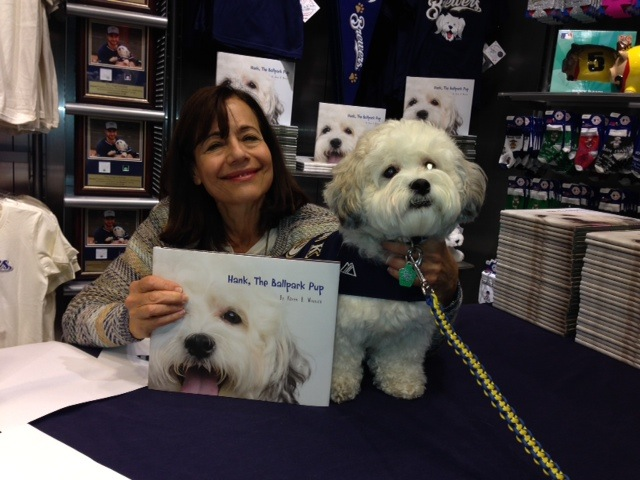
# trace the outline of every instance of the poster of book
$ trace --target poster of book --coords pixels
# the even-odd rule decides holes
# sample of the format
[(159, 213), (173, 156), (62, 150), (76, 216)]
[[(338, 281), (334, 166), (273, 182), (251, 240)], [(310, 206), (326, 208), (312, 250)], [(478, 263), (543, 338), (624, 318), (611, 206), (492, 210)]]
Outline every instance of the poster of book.
[(329, 405), (340, 263), (289, 259), (155, 247), (153, 260), (153, 273), (179, 283), (188, 297), (185, 317), (174, 323), (157, 329), (151, 336), (149, 357), (149, 388), (161, 390), (318, 406)]
[(292, 61), (279, 60), (234, 54), (223, 52), (218, 52), (217, 57), (215, 84), (227, 82), (235, 88), (251, 93), (258, 101), (266, 115), (272, 125), (291, 125), (291, 120), (293, 100), (295, 65)]
[(443, 129), (451, 135), (468, 135), (470, 122), (474, 90), (474, 80), (462, 79), (415, 77), (406, 77), (403, 113), (403, 118), (422, 120)]
[(607, 93), (618, 92), (617, 88), (612, 82), (610, 70), (614, 63), (619, 50), (635, 45), (637, 32), (633, 31), (614, 31), (576, 30), (560, 29), (558, 33), (552, 68), (549, 92), (602, 92)]
[(377, 125), (384, 122), (386, 117), (386, 110), (381, 108), (364, 107), (348, 105), (325, 103), (319, 103), (313, 162), (335, 165), (354, 149), (358, 139), (364, 132), (373, 128)]

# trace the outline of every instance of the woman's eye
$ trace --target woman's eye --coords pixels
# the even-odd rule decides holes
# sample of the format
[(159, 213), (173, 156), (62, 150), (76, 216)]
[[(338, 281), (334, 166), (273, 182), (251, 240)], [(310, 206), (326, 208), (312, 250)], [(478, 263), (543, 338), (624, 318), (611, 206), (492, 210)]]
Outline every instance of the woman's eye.
[(222, 147), (224, 143), (220, 142), (210, 142), (206, 147), (206, 151), (209, 152), (215, 151)]
[(242, 319), (240, 315), (234, 311), (232, 310), (227, 310), (222, 316), (222, 318), (226, 321), (231, 324), (237, 324), (242, 323)]
[(389, 166), (383, 173), (383, 175), (384, 177), (389, 179), (393, 177), (397, 174), (399, 170), (394, 166)]

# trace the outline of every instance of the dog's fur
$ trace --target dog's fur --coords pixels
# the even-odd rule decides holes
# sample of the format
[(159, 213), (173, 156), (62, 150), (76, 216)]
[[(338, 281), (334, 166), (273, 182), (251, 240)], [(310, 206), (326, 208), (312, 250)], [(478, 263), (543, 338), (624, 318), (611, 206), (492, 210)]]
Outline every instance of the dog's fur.
[(140, 60), (134, 57), (128, 47), (124, 44), (120, 44), (117, 48), (117, 56), (116, 65), (120, 66), (133, 67), (139, 67), (141, 64)]
[(439, 15), (436, 21), (436, 32), (434, 33), (441, 35), (446, 40), (450, 42), (461, 39), (463, 31), (466, 25), (465, 19), (448, 14)]
[(463, 123), (463, 119), (457, 109), (454, 98), (449, 94), (444, 92), (412, 87), (408, 84), (405, 96), (405, 102), (403, 118), (420, 120), (431, 123), (437, 127), (441, 128), (451, 135), (458, 135), (458, 129)]
[(280, 116), (284, 111), (284, 107), (275, 89), (274, 81), (267, 73), (253, 69), (249, 66), (241, 63), (225, 64), (218, 65), (218, 84), (227, 84), (232, 87), (249, 93), (254, 96), (262, 108), (271, 125), (278, 125)]
[[(224, 285), (205, 285), (202, 280), (207, 274), (202, 270), (197, 277), (180, 278), (179, 282), (189, 296), (186, 316), (173, 324), (157, 329), (152, 336), (149, 371), (149, 387), (162, 390), (179, 391), (290, 403), (297, 403), (298, 388), (309, 378), (311, 371), (309, 362), (299, 350), (284, 320), (280, 304), (275, 300), (255, 294), (249, 301), (239, 293)], [(191, 383), (191, 378), (199, 378), (204, 381)], [(197, 370), (199, 375), (190, 376)]]
[[(325, 202), (339, 216), (344, 242), (357, 247), (361, 256), (385, 268), (386, 255), (380, 244), (384, 240), (409, 239), (415, 237), (445, 239), (457, 224), (471, 221), (476, 217), (483, 202), (486, 188), (486, 176), (478, 165), (468, 161), (452, 139), (442, 130), (419, 120), (389, 120), (361, 136), (353, 152), (333, 168), (333, 179), (325, 189)], [(409, 399), (421, 396), (427, 384), (422, 362), (435, 334), (435, 322), (425, 302), (407, 302), (339, 295), (331, 394), (334, 403), (352, 399), (358, 394), (363, 374), (362, 362), (366, 357), (376, 385), (390, 395)]]
[(355, 148), (356, 143), (363, 130), (363, 126), (356, 120), (349, 117), (348, 112), (337, 105), (333, 105), (331, 109), (321, 111), (318, 118), (317, 133), (314, 154), (314, 161), (322, 163), (337, 163)]
[(117, 156), (126, 157), (128, 157), (127, 156), (129, 152), (129, 147), (126, 141), (122, 139), (117, 139), (115, 143), (116, 153)]

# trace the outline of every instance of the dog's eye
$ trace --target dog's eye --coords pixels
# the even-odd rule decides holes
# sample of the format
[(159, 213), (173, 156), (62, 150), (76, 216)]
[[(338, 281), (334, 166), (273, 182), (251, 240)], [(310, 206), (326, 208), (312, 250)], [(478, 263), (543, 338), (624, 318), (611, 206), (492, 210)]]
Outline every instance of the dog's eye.
[(430, 105), (436, 106), (440, 106), (440, 101), (436, 99), (432, 99), (430, 103), (432, 104)]
[(256, 89), (258, 88), (256, 83), (252, 81), (248, 82), (247, 86), (252, 89)]
[(427, 170), (431, 170), (436, 168), (436, 166), (433, 162), (429, 161), (426, 161), (424, 165), (424, 166)]
[(394, 166), (389, 166), (383, 173), (383, 175), (384, 177), (389, 179), (393, 177), (397, 174), (399, 170)]
[(349, 135), (353, 135), (354, 132), (353, 131), (351, 128), (345, 128), (344, 132)]
[(325, 134), (331, 131), (331, 128), (329, 126), (325, 126), (322, 130), (322, 134)]
[(417, 103), (417, 99), (413, 98), (408, 102), (408, 105), (409, 107), (415, 105)]
[(236, 312), (232, 310), (227, 310), (222, 316), (223, 319), (232, 324), (237, 324), (242, 323), (242, 319), (240, 315)]

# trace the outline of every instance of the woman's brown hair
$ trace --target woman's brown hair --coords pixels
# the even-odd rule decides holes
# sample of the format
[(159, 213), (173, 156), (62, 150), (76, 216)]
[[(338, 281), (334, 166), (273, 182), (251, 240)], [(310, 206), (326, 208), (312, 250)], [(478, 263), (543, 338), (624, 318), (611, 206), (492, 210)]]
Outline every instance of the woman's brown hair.
[(210, 133), (213, 123), (216, 122), (223, 139), (229, 135), (227, 101), (234, 96), (247, 104), (257, 117), (261, 133), (272, 155), (273, 173), (273, 182), (265, 197), (258, 226), (260, 234), (278, 225), (281, 219), (294, 213), (309, 200), (286, 167), (283, 154), (277, 138), (263, 111), (254, 97), (247, 93), (223, 84), (200, 88), (185, 102), (172, 135), (167, 156), (162, 168), (160, 198), (169, 197), (169, 217), (160, 239), (171, 246), (211, 250), (222, 250), (228, 241), (224, 224), (214, 199), (208, 194), (203, 185), (196, 185), (192, 179), (195, 168), (195, 149)]

